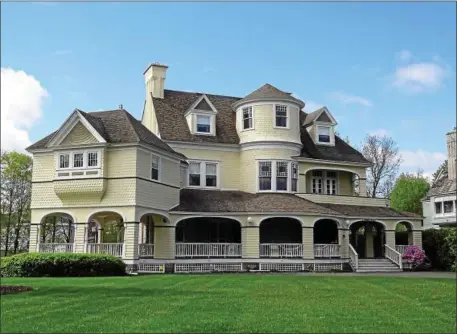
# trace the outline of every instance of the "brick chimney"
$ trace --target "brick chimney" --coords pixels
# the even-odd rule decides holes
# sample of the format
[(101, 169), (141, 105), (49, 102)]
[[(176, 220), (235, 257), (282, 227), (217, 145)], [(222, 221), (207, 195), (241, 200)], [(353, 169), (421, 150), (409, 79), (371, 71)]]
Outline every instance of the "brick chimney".
[(152, 96), (156, 98), (164, 98), (164, 84), (166, 77), (167, 66), (158, 63), (154, 63), (149, 65), (147, 69), (145, 70), (144, 75), (146, 87), (146, 91), (147, 99), (152, 92)]
[(448, 166), (448, 178), (454, 180), (456, 179), (456, 158), (457, 160), (456, 153), (456, 129), (454, 126), (454, 129), (450, 132), (446, 134), (447, 140), (447, 144)]

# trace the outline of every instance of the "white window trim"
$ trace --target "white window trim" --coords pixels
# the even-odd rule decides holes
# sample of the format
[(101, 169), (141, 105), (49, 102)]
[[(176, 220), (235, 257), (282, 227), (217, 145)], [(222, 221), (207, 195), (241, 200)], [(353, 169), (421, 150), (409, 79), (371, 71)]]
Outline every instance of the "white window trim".
[[(82, 150), (62, 151), (56, 152), (56, 170), (61, 171), (83, 170), (84, 169), (100, 169), (101, 157), (101, 150), (87, 149), (86, 150)], [(74, 154), (79, 154), (77, 153), (82, 153), (83, 155), (83, 166), (81, 167), (73, 167)], [(88, 153), (98, 153), (97, 166), (88, 166)], [(64, 155), (62, 154), (69, 154), (69, 167), (67, 168), (60, 168), (60, 155)]]
[[(212, 113), (209, 113), (200, 112), (196, 113), (192, 113), (195, 117), (195, 121), (193, 126), (194, 128), (193, 130), (194, 134), (202, 135), (213, 136), (215, 135), (215, 129), (213, 129), (214, 117), (216, 116)], [(196, 130), (198, 129), (197, 122), (198, 116), (201, 116), (208, 117), (210, 122), (210, 132), (200, 132)]]
[[(243, 106), (241, 109), (241, 124), (240, 129), (241, 127), (241, 132), (254, 130), (255, 128), (254, 110), (254, 106), (249, 105), (247, 106)], [(247, 108), (251, 108), (251, 112), (252, 126), (249, 128), (244, 129), (244, 110), (242, 110)]]
[[(299, 164), (295, 160), (275, 159), (259, 159), (256, 163), (256, 188), (257, 192), (262, 193), (272, 193), (270, 192), (279, 193), (299, 193)], [(260, 190), (259, 179), (259, 162), (271, 162), (271, 189), (267, 190)], [(277, 190), (277, 162), (286, 162), (287, 164), (288, 173), (287, 186), (287, 190)], [(292, 192), (292, 163), (297, 163), (297, 190)]]
[[(456, 197), (454, 196), (449, 196), (447, 197), (436, 198), (433, 202), (433, 209), (434, 217), (438, 218), (442, 218), (446, 217), (455, 216), (457, 208), (456, 207)], [(444, 210), (444, 202), (446, 202), (447, 201), (451, 201), (452, 203), (453, 209), (451, 212), (445, 213)], [(441, 207), (441, 213), (437, 214), (436, 212), (435, 203), (440, 203)]]
[[(150, 166), (150, 173), (149, 178), (153, 181), (161, 182), (162, 176), (162, 161), (161, 157), (155, 154), (151, 154), (150, 161), (151, 165)], [(158, 160), (158, 178), (157, 180), (152, 178), (152, 160), (153, 158), (157, 158)]]
[[(290, 130), (290, 107), (288, 104), (274, 103), (273, 106), (273, 128), (280, 129)], [(286, 113), (287, 117), (286, 122), (286, 127), (277, 126), (276, 123), (276, 106), (285, 106), (286, 108)]]
[[(335, 142), (334, 128), (332, 125), (316, 123), (315, 134), (315, 143), (322, 145), (334, 146)], [(319, 129), (320, 127), (324, 127), (329, 128), (330, 142), (323, 142), (319, 141)]]
[[(218, 161), (204, 160), (188, 160), (189, 165), (192, 163), (199, 163), (200, 165), (200, 186), (193, 186), (189, 184), (190, 172), (190, 168), (187, 168), (186, 185), (187, 188), (200, 189), (220, 189), (220, 162)], [(211, 164), (215, 164), (216, 166), (216, 186), (214, 187), (210, 187), (206, 186), (206, 163)], [(205, 185), (201, 185), (204, 183)]]

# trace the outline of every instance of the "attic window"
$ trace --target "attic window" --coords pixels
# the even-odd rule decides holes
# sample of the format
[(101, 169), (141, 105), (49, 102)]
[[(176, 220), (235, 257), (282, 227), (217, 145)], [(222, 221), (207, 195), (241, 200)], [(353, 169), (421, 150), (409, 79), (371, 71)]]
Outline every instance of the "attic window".
[(318, 126), (318, 142), (323, 143), (330, 143), (330, 127), (324, 126)]
[(211, 116), (201, 115), (197, 115), (197, 132), (200, 133), (211, 133)]

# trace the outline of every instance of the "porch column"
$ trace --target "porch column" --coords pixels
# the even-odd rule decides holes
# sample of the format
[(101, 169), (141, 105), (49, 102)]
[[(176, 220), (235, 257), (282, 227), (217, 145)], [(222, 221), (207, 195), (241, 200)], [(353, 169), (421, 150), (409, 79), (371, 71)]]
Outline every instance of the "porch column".
[(86, 252), (86, 248), (88, 232), (89, 224), (87, 223), (82, 223), (78, 224), (75, 224), (74, 237), (74, 250), (72, 250), (76, 253), (84, 253)]
[(165, 225), (154, 225), (154, 259), (175, 259), (175, 226)]
[(303, 258), (306, 259), (314, 259), (314, 231), (313, 227), (302, 227), (302, 234), (303, 254)]
[[(395, 249), (396, 244), (395, 239), (395, 231), (393, 230), (386, 230), (385, 233), (386, 244), (392, 248)], [(384, 245), (383, 246), (384, 248)]]
[(373, 235), (372, 224), (368, 223), (365, 226), (365, 246), (366, 256), (367, 258), (371, 258), (374, 257), (373, 244)]
[(367, 197), (366, 182), (366, 178), (359, 178), (359, 196), (366, 197)]
[(421, 248), (422, 250), (422, 231), (420, 230), (415, 230), (412, 232), (413, 236), (413, 245), (415, 245)]
[(39, 242), (38, 238), (39, 238), (40, 225), (38, 224), (32, 224), (30, 229), (29, 242), (29, 252), (37, 252), (39, 251), (38, 246), (39, 248)]
[(341, 258), (348, 258), (349, 256), (349, 230), (347, 229), (338, 229), (338, 238), (340, 246), (340, 252)]
[(259, 236), (259, 226), (242, 226), (242, 258), (259, 258), (260, 247)]
[(139, 222), (130, 222), (125, 224), (124, 236), (124, 240), (123, 259), (130, 260), (138, 260), (138, 248), (139, 226)]

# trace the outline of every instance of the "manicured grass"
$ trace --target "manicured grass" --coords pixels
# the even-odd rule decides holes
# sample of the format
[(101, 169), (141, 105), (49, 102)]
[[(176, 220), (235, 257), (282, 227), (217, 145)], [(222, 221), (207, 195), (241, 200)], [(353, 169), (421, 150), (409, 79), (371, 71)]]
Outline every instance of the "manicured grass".
[(168, 275), (98, 278), (68, 278), (2, 279), (2, 284), (20, 284), (32, 286), (35, 291), (1, 296), (1, 332), (144, 332), (331, 332), (451, 332), (456, 333), (456, 282), (452, 279), (432, 279), (397, 277), (367, 276), (261, 275), (257, 274), (219, 275)]

